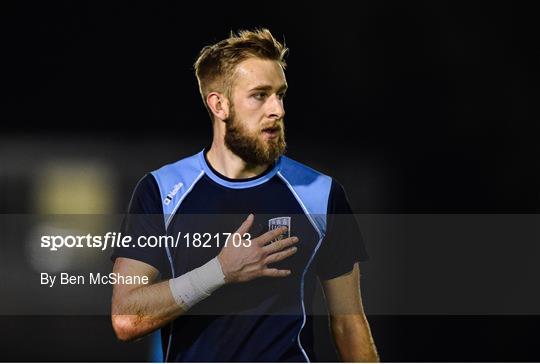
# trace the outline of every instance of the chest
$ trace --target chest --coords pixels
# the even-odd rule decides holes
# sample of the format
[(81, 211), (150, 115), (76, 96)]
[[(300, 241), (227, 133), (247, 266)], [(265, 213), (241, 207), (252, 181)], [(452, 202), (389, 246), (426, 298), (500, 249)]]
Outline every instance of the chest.
[(174, 263), (177, 274), (182, 274), (203, 264), (217, 255), (225, 243), (240, 243), (240, 238), (233, 234), (251, 212), (256, 217), (248, 235), (252, 240), (269, 230), (282, 226), (288, 226), (290, 236), (297, 236), (299, 240), (297, 253), (283, 261), (272, 265), (277, 268), (291, 268), (294, 275), (300, 274), (314, 253), (319, 240), (319, 235), (297, 199), (287, 186), (275, 179), (264, 184), (250, 188), (240, 189), (225, 188), (208, 180), (202, 180), (182, 202), (172, 218), (167, 234), (174, 236), (178, 243), (173, 250)]

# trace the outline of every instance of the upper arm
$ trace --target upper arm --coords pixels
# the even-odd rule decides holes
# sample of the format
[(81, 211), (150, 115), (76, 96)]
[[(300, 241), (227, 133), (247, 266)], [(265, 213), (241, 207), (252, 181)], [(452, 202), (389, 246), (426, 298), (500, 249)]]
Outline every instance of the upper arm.
[(333, 279), (322, 281), (323, 288), (325, 293), (330, 313), (330, 322), (334, 341), (339, 352), (340, 357), (343, 362), (379, 362), (379, 360), (370, 330), (368, 321), (363, 311), (360, 289), (360, 272), (359, 263), (356, 262), (352, 271)]
[(115, 263), (114, 269), (140, 269), (144, 270), (145, 268), (136, 267), (136, 262), (144, 264), (140, 267), (144, 267), (149, 265), (160, 271), (162, 275), (166, 276), (170, 274), (169, 264), (164, 247), (159, 246), (155, 247), (147, 245), (140, 245), (138, 244), (140, 238), (144, 238), (143, 243), (149, 236), (162, 236), (166, 235), (159, 188), (153, 175), (148, 174), (139, 181), (134, 191), (126, 214), (123, 221), (121, 231), (126, 236), (130, 236), (133, 242), (138, 243), (129, 246), (116, 246), (113, 251), (111, 258)]
[(360, 274), (359, 263), (356, 262), (351, 272), (345, 274), (335, 278), (321, 281), (330, 315), (334, 318), (341, 315), (363, 314), (363, 309), (360, 290)]
[(328, 203), (327, 214), (327, 227), (324, 238), (317, 253), (315, 265), (317, 274), (321, 280), (330, 280), (345, 275), (353, 269), (355, 263), (361, 261), (366, 261), (368, 257), (363, 238), (359, 227), (342, 186), (333, 179)]

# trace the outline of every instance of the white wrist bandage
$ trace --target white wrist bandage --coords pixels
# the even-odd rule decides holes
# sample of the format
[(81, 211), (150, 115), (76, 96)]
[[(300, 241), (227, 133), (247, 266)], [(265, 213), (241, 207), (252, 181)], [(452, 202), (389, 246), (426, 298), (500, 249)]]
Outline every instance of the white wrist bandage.
[(186, 273), (183, 275), (169, 280), (169, 286), (172, 294), (177, 304), (182, 307), (186, 311), (202, 300), (208, 297), (217, 289), (225, 284), (224, 275), (219, 261), (217, 256), (202, 266)]

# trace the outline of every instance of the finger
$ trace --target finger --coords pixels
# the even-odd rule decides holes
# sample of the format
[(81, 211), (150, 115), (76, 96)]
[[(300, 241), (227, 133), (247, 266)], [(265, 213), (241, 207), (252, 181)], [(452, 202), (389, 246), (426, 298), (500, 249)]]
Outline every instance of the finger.
[(270, 241), (274, 240), (274, 239), (283, 234), (287, 232), (287, 227), (280, 227), (280, 228), (272, 230), (269, 231), (261, 235), (255, 239), (254, 239), (258, 244), (263, 245)]
[(267, 277), (275, 277), (277, 278), (290, 276), (291, 272), (290, 270), (281, 270), (274, 268), (266, 268), (265, 270), (264, 268), (261, 275)]
[(249, 231), (252, 225), (254, 220), (254, 216), (253, 214), (249, 214), (248, 216), (237, 230), (236, 233), (240, 234), (240, 236), (242, 236)]
[(263, 247), (263, 249), (267, 254), (271, 254), (279, 251), (292, 245), (297, 243), (300, 240), (296, 237), (291, 237), (289, 238), (283, 239), (272, 243), (268, 245)]
[(265, 265), (275, 263), (284, 259), (296, 253), (297, 249), (297, 247), (291, 247), (291, 248), (272, 254), (268, 256), (267, 257), (264, 262)]

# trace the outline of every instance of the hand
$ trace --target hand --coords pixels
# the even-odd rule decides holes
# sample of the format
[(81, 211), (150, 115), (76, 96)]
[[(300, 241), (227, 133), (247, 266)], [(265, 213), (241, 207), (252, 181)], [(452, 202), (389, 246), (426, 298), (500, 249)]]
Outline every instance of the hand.
[[(259, 277), (285, 277), (292, 273), (290, 270), (279, 269), (275, 268), (269, 268), (268, 265), (282, 260), (296, 253), (297, 248), (291, 245), (295, 244), (300, 240), (294, 236), (273, 242), (267, 245), (266, 244), (287, 231), (286, 226), (267, 232), (254, 239), (251, 239), (251, 244), (240, 244), (239, 248), (231, 244), (227, 244), (221, 251), (218, 256), (225, 279), (225, 283), (242, 282), (246, 282)], [(250, 214), (235, 233), (242, 237), (248, 232), (252, 225), (254, 220), (254, 215)]]

